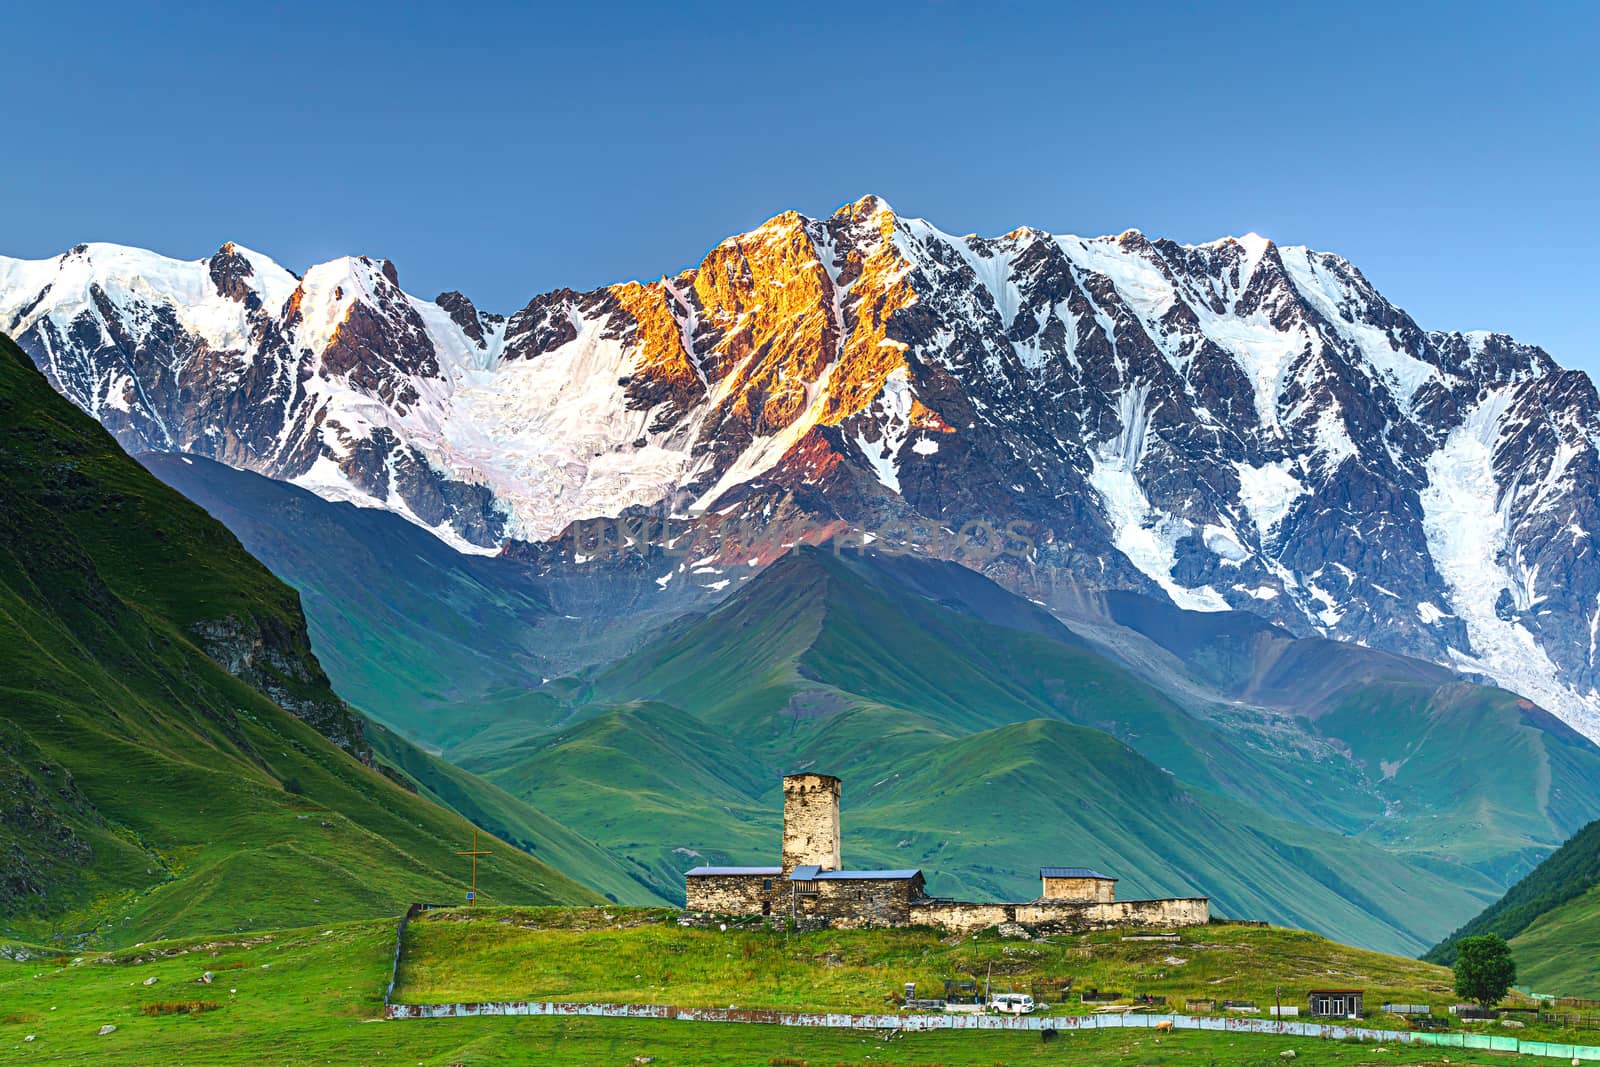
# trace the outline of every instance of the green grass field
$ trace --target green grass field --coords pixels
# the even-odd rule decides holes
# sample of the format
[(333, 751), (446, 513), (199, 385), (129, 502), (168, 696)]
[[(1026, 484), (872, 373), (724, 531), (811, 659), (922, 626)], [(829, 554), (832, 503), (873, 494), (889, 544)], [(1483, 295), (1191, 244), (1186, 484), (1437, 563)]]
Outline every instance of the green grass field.
[[(881, 1040), (880, 1034), (686, 1022), (512, 1018), (382, 1022), (381, 1007), (393, 944), (394, 921), (379, 920), (262, 934), (158, 943), (102, 955), (0, 963), (0, 1060), (10, 1063), (317, 1064), (540, 1064), (626, 1067), (645, 1055), (659, 1065), (748, 1065), (782, 1067), (1039, 1064), (1203, 1067), (1280, 1064), (1279, 1052), (1294, 1048), (1297, 1064), (1441, 1064), (1438, 1053), (1305, 1039), (1189, 1033), (1161, 1036), (1145, 1031), (1066, 1034), (1048, 1045), (1032, 1034), (943, 1032)], [(796, 951), (828, 951), (823, 940), (766, 935), (766, 947), (746, 933), (681, 932), (658, 923), (659, 913), (609, 914), (645, 924), (616, 931), (599, 912), (485, 912), (476, 923), (462, 923), (447, 915), (419, 924), (411, 947), (432, 972), (453, 958), (455, 972), (484, 984), (511, 960), (523, 965), (496, 988), (520, 983), (523, 975), (568, 969), (592, 986), (628, 990), (627, 981), (599, 980), (615, 967), (642, 966), (673, 932), (700, 949), (702, 979), (780, 968), (765, 984), (783, 985), (791, 1002), (807, 1006), (834, 1001), (873, 974), (887, 980), (904, 959), (937, 958), (939, 942), (913, 931), (828, 936), (849, 960), (842, 968), (778, 963)], [(1282, 942), (1270, 958), (1290, 960), (1299, 944), (1305, 969), (1315, 968), (1323, 941), (1279, 930), (1275, 936), (1218, 929), (1219, 960), (1259, 959), (1265, 940)], [(1109, 974), (1129, 974), (1143, 963), (1122, 956), (1121, 942), (1091, 941)], [(145, 1015), (144, 1006), (196, 1001), (216, 1005), (196, 1014)], [(537, 937), (549, 933), (495, 920), (560, 922), (566, 945)], [(1434, 968), (1394, 959), (1392, 981), (1431, 977)], [(1346, 949), (1319, 962), (1354, 962), (1387, 975), (1369, 955)], [(742, 996), (751, 978), (730, 978), (735, 984), (705, 998), (723, 1004)], [(1450, 1063), (1504, 1064), (1504, 1057), (1451, 1051)], [(490, 938), (502, 951), (455, 955), (470, 948), (455, 937)], [(637, 942), (632, 951), (594, 956), (594, 945), (603, 935), (615, 943)], [(979, 958), (1007, 959), (1004, 943), (979, 941)], [(564, 959), (535, 963), (525, 958), (536, 949), (561, 951)], [(812, 997), (802, 971), (818, 977)], [(581, 997), (584, 988), (545, 990)], [(943, 946), (958, 957), (966, 946)], [(736, 947), (732, 958), (714, 949)], [(408, 987), (408, 996), (434, 987)], [(195, 981), (210, 970), (212, 983)]]
[[(1126, 941), (1115, 931), (1035, 941), (1002, 939), (991, 931), (973, 938), (943, 938), (926, 928), (783, 934), (755, 927), (725, 931), (680, 928), (669, 910), (533, 908), (426, 912), (410, 925), (397, 996), (410, 1003), (521, 999), (670, 1003), (682, 1006), (881, 1011), (898, 1006), (904, 981), (916, 981), (923, 996), (938, 996), (945, 978), (991, 979), (993, 989), (1028, 991), (1034, 979), (1073, 978), (1073, 987), (1166, 995), (1173, 1010), (1183, 1011), (1185, 999), (1253, 1000), (1265, 1009), (1280, 984), (1284, 1004), (1303, 1004), (1308, 989), (1333, 987), (1364, 988), (1371, 1007), (1385, 1002), (1432, 1003), (1441, 1011), (1454, 1000), (1447, 968), (1344, 946), (1314, 934), (1277, 928), (1221, 924), (1184, 930), (1181, 942)], [(1404, 1028), (1400, 1018), (1373, 1013), (1371, 1024)], [(1087, 1010), (1074, 997), (1064, 1010), (1075, 1013)]]

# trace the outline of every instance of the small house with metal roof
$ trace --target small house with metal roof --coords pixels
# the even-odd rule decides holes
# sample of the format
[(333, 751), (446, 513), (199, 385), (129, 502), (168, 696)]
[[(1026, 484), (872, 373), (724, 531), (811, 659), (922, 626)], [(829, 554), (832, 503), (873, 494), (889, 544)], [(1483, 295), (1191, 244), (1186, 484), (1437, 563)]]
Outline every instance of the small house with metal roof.
[(1040, 867), (1042, 888), (1041, 899), (1055, 900), (1113, 902), (1116, 879), (1089, 867)]
[(1362, 1018), (1364, 1011), (1364, 991), (1352, 989), (1336, 989), (1332, 990), (1313, 990), (1308, 993), (1309, 1013), (1312, 1017), (1325, 1018)]

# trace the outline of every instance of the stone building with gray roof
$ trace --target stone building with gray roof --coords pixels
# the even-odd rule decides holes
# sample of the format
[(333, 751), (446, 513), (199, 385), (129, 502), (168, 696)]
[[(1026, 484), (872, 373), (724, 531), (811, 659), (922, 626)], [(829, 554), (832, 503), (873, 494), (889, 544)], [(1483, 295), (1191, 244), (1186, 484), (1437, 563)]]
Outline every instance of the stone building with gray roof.
[(803, 925), (842, 928), (929, 925), (961, 932), (1013, 922), (1033, 931), (1079, 930), (1132, 925), (1169, 928), (1209, 922), (1209, 902), (1205, 897), (1116, 902), (1114, 895), (1115, 878), (1084, 867), (1041, 867), (1041, 897), (1029, 903), (972, 903), (928, 896), (920, 869), (851, 870), (843, 868), (841, 850), (841, 780), (829, 774), (803, 773), (783, 777), (784, 825), (779, 866), (699, 866), (685, 873), (686, 910), (692, 917), (764, 917), (770, 921), (793, 921)]

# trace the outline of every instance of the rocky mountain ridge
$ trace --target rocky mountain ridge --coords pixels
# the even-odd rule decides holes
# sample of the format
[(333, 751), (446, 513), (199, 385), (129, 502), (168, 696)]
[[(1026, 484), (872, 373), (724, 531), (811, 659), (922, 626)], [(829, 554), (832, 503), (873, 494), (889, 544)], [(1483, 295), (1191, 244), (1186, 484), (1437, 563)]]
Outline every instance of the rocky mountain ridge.
[[(84, 245), (51, 261), (0, 260), (0, 321), (61, 391), (135, 450), (184, 450), (296, 483), (328, 497), (396, 510), (464, 551), (506, 551), (545, 567), (597, 566), (595, 559), (549, 547), (583, 519), (653, 514), (661, 524), (637, 564), (658, 570), (658, 583), (723, 587), (772, 556), (715, 531), (732, 519), (776, 528), (772, 546), (849, 531), (935, 553), (939, 533), (977, 532), (955, 555), (1015, 590), (1060, 611), (1105, 588), (1156, 593), (1189, 610), (1244, 609), (1295, 632), (1371, 644), (1495, 679), (1600, 738), (1596, 635), (1600, 630), (1600, 568), (1594, 559), (1600, 400), (1589, 377), (1501, 334), (1426, 332), (1342, 258), (1249, 235), (1190, 247), (1129, 232), (1090, 240), (1022, 228), (998, 238), (954, 237), (868, 196), (821, 220), (789, 212), (713, 248), (698, 266), (658, 281), (543, 294), (504, 320), (454, 292), (429, 302), (406, 295), (388, 261), (346, 257), (296, 275), (236, 245), (189, 264), (118, 246)], [(673, 554), (662, 547), (710, 529), (704, 550)]]

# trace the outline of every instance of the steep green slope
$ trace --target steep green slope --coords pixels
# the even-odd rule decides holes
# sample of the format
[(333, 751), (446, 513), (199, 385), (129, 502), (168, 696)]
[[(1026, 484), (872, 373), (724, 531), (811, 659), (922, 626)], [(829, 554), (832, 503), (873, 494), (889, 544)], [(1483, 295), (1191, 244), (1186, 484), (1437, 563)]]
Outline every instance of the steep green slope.
[[(367, 735), (380, 766), (397, 769), (424, 797), (456, 813), (504, 841), (534, 855), (554, 869), (617, 902), (638, 905), (664, 904), (673, 899), (651, 889), (647, 873), (637, 864), (621, 860), (580, 834), (484, 779), (428, 753), (378, 723), (368, 723)], [(572, 819), (573, 812), (563, 810), (573, 825), (582, 825), (582, 819)]]
[(1600, 884), (1587, 892), (1541, 915), (1510, 942), (1518, 970), (1518, 985), (1538, 993), (1600, 1000)]
[(1488, 908), (1430, 950), (1423, 958), (1448, 965), (1454, 961), (1456, 944), (1464, 937), (1495, 934), (1511, 941), (1519, 972), (1519, 984), (1543, 992), (1600, 997), (1600, 819), (1587, 825)]
[[(411, 899), (460, 896), (466, 867), (453, 853), (471, 838), (465, 821), (415, 796), (358, 760), (367, 750), (359, 720), (332, 692), (310, 650), (296, 595), (250, 557), (224, 528), (131, 461), (99, 426), (58, 396), (14, 345), (0, 337), (0, 855), (0, 925), (34, 940), (78, 934), (113, 943), (197, 929), (231, 930), (392, 912)], [(595, 894), (523, 853), (501, 844), (482, 878), (485, 895), (502, 900), (584, 901)]]
[(496, 754), (500, 770), (487, 769), (486, 778), (515, 796), (534, 798), (544, 810), (556, 811), (643, 874), (657, 895), (681, 903), (683, 892), (681, 872), (696, 863), (767, 851), (772, 812), (753, 800), (770, 784), (735, 744), (686, 713), (664, 704), (649, 703), (620, 707), (556, 734), (537, 738)]
[(389, 512), (326, 501), (303, 489), (200, 457), (147, 453), (137, 457), (146, 468), (225, 524), (252, 554), (301, 595), (314, 650), (341, 695), (428, 748), (452, 745), (498, 723), (540, 719), (547, 705), (534, 690), (547, 678), (622, 654), (646, 630), (683, 609), (642, 601), (641, 590), (660, 592), (648, 578), (609, 577), (588, 579), (537, 578), (522, 562), (458, 553), (429, 533)]
[(1550, 845), (1600, 811), (1600, 749), (1550, 715), (1504, 691), (1457, 681), (1440, 685), (1372, 682), (1348, 689), (1311, 727), (1320, 735), (1337, 741), (1371, 776), (1390, 813), (1364, 831), (1363, 837), (1395, 850), (1471, 865), (1506, 884), (1521, 876), (1549, 854)]

